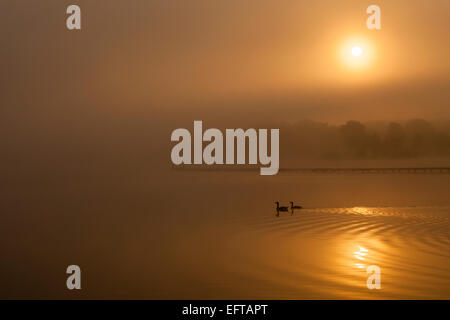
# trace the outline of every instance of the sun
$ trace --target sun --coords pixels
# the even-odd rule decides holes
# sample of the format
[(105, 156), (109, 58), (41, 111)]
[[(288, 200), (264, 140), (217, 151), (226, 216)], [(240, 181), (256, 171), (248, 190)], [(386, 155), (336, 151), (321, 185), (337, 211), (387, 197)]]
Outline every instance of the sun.
[(361, 71), (366, 70), (373, 65), (374, 59), (374, 47), (372, 43), (366, 39), (362, 37), (350, 37), (341, 43), (340, 48), (340, 60), (345, 69), (357, 72)]
[(361, 48), (362, 47), (357, 46), (353, 46), (351, 51), (353, 56), (357, 57), (361, 56), (363, 52)]

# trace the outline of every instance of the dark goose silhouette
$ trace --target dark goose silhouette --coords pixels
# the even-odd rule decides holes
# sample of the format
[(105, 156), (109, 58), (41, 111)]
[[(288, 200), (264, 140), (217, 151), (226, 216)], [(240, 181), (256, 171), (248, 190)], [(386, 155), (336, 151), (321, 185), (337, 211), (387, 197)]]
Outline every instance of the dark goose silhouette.
[(277, 216), (279, 216), (279, 212), (288, 212), (289, 208), (286, 206), (279, 206), (279, 202), (277, 201), (275, 202), (277, 206), (276, 208), (277, 212)]
[(301, 209), (303, 208), (302, 206), (294, 205), (293, 201), (290, 201), (290, 205), (291, 213), (292, 214), (295, 212), (293, 211), (297, 209)]

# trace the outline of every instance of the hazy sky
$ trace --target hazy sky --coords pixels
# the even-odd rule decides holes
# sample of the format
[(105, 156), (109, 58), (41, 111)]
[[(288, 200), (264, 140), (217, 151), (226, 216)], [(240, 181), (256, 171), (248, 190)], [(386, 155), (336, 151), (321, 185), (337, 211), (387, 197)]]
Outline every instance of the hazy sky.
[[(153, 0), (41, 1), (39, 5), (30, 5), (29, 1), (2, 0), (0, 4), (2, 49), (1, 60), (2, 110), (13, 112), (26, 108), (46, 117), (56, 117), (86, 108), (104, 112), (156, 114), (166, 115), (175, 120), (191, 110), (197, 115), (214, 118), (217, 112), (243, 112), (242, 117), (273, 117), (290, 119), (294, 117), (324, 119), (328, 121), (342, 121), (354, 117), (365, 119), (415, 117), (437, 118), (448, 117), (450, 65), (449, 18), (450, 4), (449, 0), (419, 0), (373, 1), (351, 0), (330, 1), (270, 0), (195, 0), (185, 1)], [(370, 48), (372, 59), (364, 68), (352, 68), (345, 65), (339, 51), (341, 46), (361, 42)], [(66, 6), (75, 2), (82, 8), (82, 30), (69, 32), (65, 26)], [(381, 6), (382, 31), (369, 31), (366, 27), (366, 9), (371, 3)]]

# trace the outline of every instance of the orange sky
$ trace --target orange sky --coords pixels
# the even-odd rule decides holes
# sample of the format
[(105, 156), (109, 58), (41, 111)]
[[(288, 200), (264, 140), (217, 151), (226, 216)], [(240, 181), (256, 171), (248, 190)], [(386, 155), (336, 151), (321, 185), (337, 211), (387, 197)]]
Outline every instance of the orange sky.
[[(446, 0), (425, 1), (421, 0), (371, 1), (354, 0), (280, 1), (267, 0), (225, 1), (194, 0), (188, 1), (89, 1), (79, 0), (83, 15), (82, 32), (65, 31), (65, 8), (71, 1), (44, 1), (42, 6), (23, 10), (24, 1), (5, 1), (1, 3), (3, 51), (2, 86), (6, 87), (5, 104), (32, 105), (38, 109), (74, 102), (98, 108), (110, 104), (131, 110), (143, 105), (157, 113), (170, 106), (187, 104), (199, 109), (202, 103), (208, 104), (208, 109), (232, 99), (234, 106), (248, 99), (267, 103), (279, 97), (296, 97), (300, 117), (315, 117), (316, 111), (312, 106), (325, 100), (331, 109), (333, 104), (367, 110), (366, 118), (377, 117), (368, 110), (396, 103), (399, 108), (417, 110), (411, 116), (420, 116), (421, 109), (427, 117), (441, 117), (442, 105), (449, 102), (449, 91), (440, 89), (449, 85), (450, 69), (450, 45), (448, 39), (450, 2)], [(373, 60), (362, 71), (344, 67), (338, 50), (352, 38), (368, 43), (373, 51)], [(367, 5), (377, 3), (382, 9), (382, 31), (370, 31), (365, 27)], [(432, 101), (434, 106), (423, 105), (422, 101)], [(311, 114), (303, 112), (304, 108), (313, 109)], [(370, 101), (355, 106), (361, 99)], [(394, 100), (385, 99), (391, 94), (395, 96)], [(430, 108), (440, 111), (430, 114)]]

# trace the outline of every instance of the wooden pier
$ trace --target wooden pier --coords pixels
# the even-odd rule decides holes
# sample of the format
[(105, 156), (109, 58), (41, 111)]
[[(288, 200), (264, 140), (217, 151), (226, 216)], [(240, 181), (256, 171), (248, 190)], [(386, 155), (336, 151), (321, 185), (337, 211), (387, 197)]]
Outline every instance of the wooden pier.
[(412, 173), (416, 174), (423, 173), (450, 173), (450, 167), (398, 167), (396, 168), (382, 167), (380, 168), (306, 168), (284, 169), (280, 169), (280, 171), (289, 171), (303, 173), (358, 173), (365, 174), (396, 173)]

